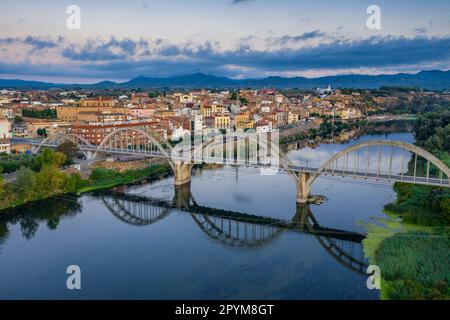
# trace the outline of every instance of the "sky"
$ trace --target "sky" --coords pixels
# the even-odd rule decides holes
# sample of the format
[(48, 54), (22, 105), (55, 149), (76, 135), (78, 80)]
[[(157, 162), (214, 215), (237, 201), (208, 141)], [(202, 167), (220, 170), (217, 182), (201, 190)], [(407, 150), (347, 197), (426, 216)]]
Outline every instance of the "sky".
[[(403, 72), (413, 73), (423, 70), (450, 70), (450, 0), (344, 0), (162, 0), (100, 0), (96, 1), (74, 0), (1, 0), (0, 5), (0, 78), (36, 80), (65, 83), (91, 83), (104, 80), (125, 81), (138, 76), (163, 77), (189, 74), (198, 72), (234, 78), (260, 78), (270, 76), (299, 76), (314, 77), (342, 74), (389, 74)], [(366, 11), (371, 4), (380, 7), (380, 29), (369, 29), (366, 22), (372, 14)], [(80, 8), (80, 29), (68, 29), (67, 20), (72, 16), (66, 10), (71, 4)]]

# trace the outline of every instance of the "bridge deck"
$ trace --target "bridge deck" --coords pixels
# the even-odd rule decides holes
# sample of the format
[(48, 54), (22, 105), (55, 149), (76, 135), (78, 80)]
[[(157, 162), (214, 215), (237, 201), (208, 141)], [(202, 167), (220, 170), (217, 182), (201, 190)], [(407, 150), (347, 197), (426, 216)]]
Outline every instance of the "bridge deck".
[[(301, 166), (295, 164), (282, 166), (278, 164), (278, 159), (270, 159), (275, 161), (271, 163), (264, 162), (259, 160), (253, 161), (222, 157), (202, 157), (199, 162), (230, 165), (235, 166), (244, 166), (258, 168), (277, 167), (282, 170), (298, 173), (298, 172), (309, 173), (313, 175), (327, 175), (339, 177), (349, 177), (357, 179), (369, 179), (378, 181), (397, 182), (402, 182), (442, 187), (450, 187), (450, 177), (444, 177), (442, 174), (441, 177), (421, 176), (417, 175), (413, 176), (402, 173), (388, 174), (381, 172), (377, 173), (357, 170), (347, 170), (325, 169), (321, 171), (319, 167)], [(150, 157), (169, 159), (173, 161), (190, 161), (191, 158), (180, 156), (172, 155), (168, 158), (167, 153), (157, 150), (132, 149), (114, 148), (105, 146), (101, 148), (93, 145), (79, 145), (80, 149), (84, 151), (97, 152), (104, 152), (114, 154), (119, 154), (138, 155)], [(32, 145), (43, 147), (57, 147), (56, 143), (43, 143), (40, 141), (26, 140)], [(191, 159), (194, 161), (197, 159)]]

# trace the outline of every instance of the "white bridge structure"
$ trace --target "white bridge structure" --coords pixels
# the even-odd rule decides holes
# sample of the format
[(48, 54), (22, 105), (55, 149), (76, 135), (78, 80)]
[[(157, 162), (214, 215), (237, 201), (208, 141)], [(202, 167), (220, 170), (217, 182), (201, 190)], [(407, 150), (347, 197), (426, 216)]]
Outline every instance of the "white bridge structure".
[(174, 146), (167, 140), (153, 135), (144, 129), (134, 128), (124, 128), (111, 132), (99, 145), (93, 145), (82, 137), (69, 134), (56, 134), (39, 141), (33, 140), (26, 141), (33, 146), (33, 153), (38, 153), (43, 147), (56, 148), (67, 140), (77, 144), (80, 152), (84, 153), (88, 161), (92, 161), (102, 154), (116, 155), (121, 154), (167, 159), (175, 175), (175, 185), (183, 185), (190, 182), (192, 169), (195, 164), (210, 163), (261, 168), (261, 174), (275, 174), (282, 169), (291, 176), (297, 187), (297, 203), (309, 202), (312, 183), (320, 176), (324, 175), (357, 179), (368, 179), (374, 181), (402, 182), (443, 187), (450, 187), (450, 170), (448, 166), (429, 152), (410, 143), (386, 140), (369, 141), (352, 145), (340, 151), (321, 164), (293, 162), (279, 149), (277, 134), (262, 134), (238, 132), (201, 139), (187, 137), (183, 142)]

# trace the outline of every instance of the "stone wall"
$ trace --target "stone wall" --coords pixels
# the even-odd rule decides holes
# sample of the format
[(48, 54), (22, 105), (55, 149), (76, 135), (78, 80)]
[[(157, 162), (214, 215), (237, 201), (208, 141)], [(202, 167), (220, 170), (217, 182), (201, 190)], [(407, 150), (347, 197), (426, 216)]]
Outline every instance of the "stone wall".
[(162, 159), (144, 159), (142, 160), (128, 161), (124, 162), (118, 161), (105, 161), (99, 162), (92, 164), (91, 169), (94, 169), (98, 167), (114, 170), (121, 172), (131, 170), (143, 169), (151, 165), (156, 164), (163, 164), (168, 162)]

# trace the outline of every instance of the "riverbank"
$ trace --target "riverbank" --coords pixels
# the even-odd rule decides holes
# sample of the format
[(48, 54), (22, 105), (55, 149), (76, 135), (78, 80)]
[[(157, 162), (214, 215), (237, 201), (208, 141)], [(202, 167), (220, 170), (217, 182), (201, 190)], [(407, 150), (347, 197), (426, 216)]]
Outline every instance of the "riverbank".
[[(381, 299), (439, 299), (450, 300), (450, 273), (448, 269), (450, 262), (450, 189), (399, 183), (395, 183), (394, 190), (397, 194), (396, 201), (385, 206), (385, 211), (390, 218), (376, 221), (384, 226), (372, 224), (368, 226), (369, 232), (364, 242), (364, 250), (371, 263), (379, 266), (381, 271)], [(414, 129), (417, 144), (431, 152), (448, 165), (450, 158), (450, 146), (448, 142), (450, 138), (450, 112), (427, 114), (418, 119)]]
[(94, 169), (91, 174), (89, 179), (91, 183), (77, 191), (76, 194), (79, 195), (96, 190), (107, 189), (122, 185), (134, 184), (144, 180), (151, 182), (151, 181), (169, 176), (171, 173), (171, 167), (167, 164), (156, 164), (143, 169), (134, 170), (130, 170), (122, 172), (118, 172), (110, 169), (98, 168)]
[(365, 134), (385, 133), (396, 132), (405, 132), (410, 130), (417, 118), (405, 116), (406, 117), (396, 117), (381, 119), (360, 119), (353, 121), (343, 121), (337, 120), (333, 128), (330, 119), (326, 119), (326, 121), (320, 125), (315, 125), (309, 128), (299, 127), (303, 129), (296, 133), (286, 134), (280, 134), (280, 144), (289, 144), (307, 140), (312, 141), (325, 141), (329, 140), (335, 141), (341, 139), (352, 139)]
[[(169, 176), (171, 172), (171, 167), (167, 164), (154, 164), (141, 169), (129, 170), (121, 172), (115, 170), (103, 168), (95, 168), (87, 179), (83, 179), (79, 173), (69, 173), (61, 171), (59, 168), (64, 159), (59, 153), (46, 149), (37, 161), (42, 161), (46, 159), (47, 163), (43, 163), (40, 170), (36, 173), (29, 168), (21, 167), (17, 172), (17, 178), (15, 183), (6, 183), (0, 179), (0, 210), (4, 210), (21, 206), (30, 203), (40, 201), (57, 196), (68, 195), (80, 195), (87, 192), (115, 187), (121, 185), (138, 183), (143, 180), (151, 181), (160, 178)], [(57, 161), (54, 159), (61, 159)]]
[(368, 233), (363, 242), (365, 255), (369, 258), (370, 264), (379, 265), (381, 272), (381, 298), (387, 300), (412, 299), (450, 299), (450, 274), (447, 269), (450, 262), (450, 235), (448, 229), (448, 202), (450, 198), (450, 191), (445, 189), (413, 185), (402, 183), (395, 183), (394, 190), (397, 194), (397, 200), (385, 206), (386, 219), (377, 219), (377, 224), (367, 225)]
[(332, 138), (339, 135), (343, 133), (349, 132), (357, 128), (360, 128), (366, 125), (367, 122), (363, 119), (359, 119), (354, 121), (343, 121), (339, 119), (333, 120), (329, 117), (323, 117), (321, 123), (310, 127), (298, 133), (290, 134), (291, 135), (280, 136), (280, 144), (284, 144), (291, 143), (303, 140), (312, 140)]

